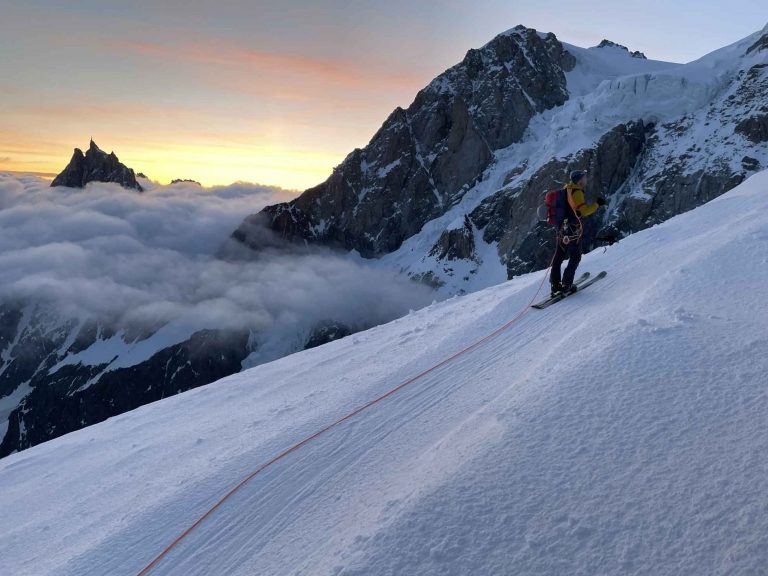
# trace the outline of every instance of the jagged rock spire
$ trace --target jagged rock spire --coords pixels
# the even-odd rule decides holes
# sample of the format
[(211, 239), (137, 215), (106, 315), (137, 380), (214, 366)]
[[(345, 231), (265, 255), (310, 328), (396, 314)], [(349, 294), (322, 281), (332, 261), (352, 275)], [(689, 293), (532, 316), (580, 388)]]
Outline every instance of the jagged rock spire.
[(127, 188), (137, 189), (140, 193), (143, 189), (136, 179), (134, 171), (121, 163), (113, 151), (109, 155), (101, 150), (91, 136), (88, 151), (84, 154), (79, 148), (75, 148), (72, 158), (67, 166), (53, 181), (51, 186), (63, 186), (81, 188), (91, 181), (110, 182), (115, 182)]

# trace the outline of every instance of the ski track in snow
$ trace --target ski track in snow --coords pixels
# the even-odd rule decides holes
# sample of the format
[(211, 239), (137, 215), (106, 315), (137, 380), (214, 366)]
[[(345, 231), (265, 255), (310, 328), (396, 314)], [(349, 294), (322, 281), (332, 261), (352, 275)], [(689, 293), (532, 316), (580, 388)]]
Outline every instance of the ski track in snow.
[[(167, 575), (626, 574), (765, 574), (768, 566), (768, 393), (765, 388), (768, 308), (768, 171), (709, 204), (628, 238), (610, 249), (586, 255), (579, 270), (609, 270), (608, 278), (545, 311), (532, 310), (508, 330), (284, 458), (250, 482), (194, 531), (150, 573)], [(543, 275), (541, 271), (470, 295), (435, 304), (389, 324), (255, 368), (207, 386), (138, 409), (0, 460), (0, 543), (5, 573), (17, 575), (133, 575), (245, 475), (286, 447), (497, 328), (529, 302)]]

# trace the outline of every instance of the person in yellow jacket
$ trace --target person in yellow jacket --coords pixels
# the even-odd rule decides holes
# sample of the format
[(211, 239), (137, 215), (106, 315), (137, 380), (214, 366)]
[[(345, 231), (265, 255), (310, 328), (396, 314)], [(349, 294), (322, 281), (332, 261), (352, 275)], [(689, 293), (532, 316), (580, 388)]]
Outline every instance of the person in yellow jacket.
[[(551, 293), (554, 296), (559, 293), (571, 294), (578, 288), (573, 284), (576, 271), (582, 255), (582, 229), (581, 218), (590, 216), (605, 204), (605, 199), (599, 197), (595, 203), (587, 204), (584, 195), (584, 190), (587, 184), (587, 172), (580, 170), (576, 170), (570, 173), (570, 180), (565, 189), (567, 203), (565, 207), (565, 217), (562, 227), (557, 230), (557, 244), (550, 275)], [(561, 269), (563, 262), (568, 258), (568, 263), (561, 279)]]

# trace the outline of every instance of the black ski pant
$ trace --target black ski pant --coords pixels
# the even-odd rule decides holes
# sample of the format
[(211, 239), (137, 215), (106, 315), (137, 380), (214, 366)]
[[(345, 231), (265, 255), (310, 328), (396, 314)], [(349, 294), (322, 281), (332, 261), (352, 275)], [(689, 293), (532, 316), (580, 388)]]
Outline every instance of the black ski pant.
[[(560, 284), (564, 286), (568, 286), (572, 285), (574, 280), (576, 271), (582, 256), (581, 245), (581, 239), (566, 244), (559, 240), (557, 246), (551, 269), (550, 281), (553, 286)], [(561, 279), (561, 266), (566, 259), (568, 259), (568, 263)]]

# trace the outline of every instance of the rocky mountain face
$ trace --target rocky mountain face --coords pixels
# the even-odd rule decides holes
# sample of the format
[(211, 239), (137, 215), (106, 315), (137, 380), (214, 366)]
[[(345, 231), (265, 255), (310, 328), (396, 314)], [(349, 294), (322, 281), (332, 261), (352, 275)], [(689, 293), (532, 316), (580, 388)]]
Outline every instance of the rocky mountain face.
[(264, 224), (289, 240), (305, 240), (357, 251), (365, 257), (375, 257), (398, 249), (405, 239), (417, 233), (426, 222), (444, 213), (474, 185), (493, 160), (493, 151), (521, 140), (531, 118), (540, 112), (563, 104), (568, 97), (565, 72), (573, 68), (575, 61), (553, 34), (541, 35), (534, 30), (519, 27), (497, 37), (483, 48), (469, 51), (462, 62), (443, 73), (419, 93), (408, 109), (396, 108), (365, 148), (354, 150), (324, 183), (307, 191), (294, 201), (270, 207), (247, 220), (233, 237), (248, 245), (259, 247), (251, 234), (252, 227)]
[[(44, 306), (20, 302), (0, 304), (0, 457), (79, 429), (151, 402), (213, 382), (240, 371), (244, 360), (256, 349), (250, 330), (222, 329), (199, 330), (175, 344), (150, 346), (152, 331), (129, 334), (94, 321), (60, 318), (56, 311)], [(317, 326), (297, 349), (308, 349), (351, 334), (353, 330), (342, 324), (330, 321)], [(126, 348), (140, 349), (144, 345), (153, 349), (137, 359), (125, 361)]]
[(100, 149), (92, 139), (88, 149), (84, 154), (79, 148), (75, 148), (72, 158), (69, 163), (64, 169), (52, 182), (51, 186), (61, 186), (81, 188), (91, 181), (108, 182), (115, 182), (126, 188), (132, 188), (142, 192), (143, 188), (136, 180), (136, 175), (133, 170), (120, 163), (114, 152), (108, 154)]
[(622, 236), (658, 223), (718, 196), (768, 164), (766, 94), (768, 90), (768, 35), (766, 31), (691, 64), (677, 65), (647, 60), (643, 54), (606, 40), (591, 50), (564, 45), (555, 36), (518, 26), (478, 50), (470, 50), (462, 62), (443, 73), (418, 94), (408, 109), (396, 109), (365, 148), (353, 150), (323, 183), (288, 203), (274, 205), (246, 219), (232, 238), (259, 251), (263, 227), (278, 232), (284, 240), (322, 244), (356, 252), (454, 293), (488, 285), (488, 270), (502, 266), (507, 277), (547, 267), (553, 247), (553, 230), (537, 221), (536, 212), (545, 191), (563, 185), (569, 171), (577, 168), (589, 171), (588, 199), (603, 196), (609, 204), (585, 222), (585, 250), (595, 248), (602, 229)]
[[(105, 348), (117, 338), (114, 332), (97, 323), (58, 319), (55, 313), (40, 306), (6, 303), (0, 306), (0, 349), (0, 457), (103, 420), (147, 403), (203, 385), (240, 371), (242, 361), (250, 352), (248, 331), (222, 330), (200, 330), (178, 344), (161, 348), (135, 364), (121, 367), (112, 365), (119, 352), (105, 350), (102, 358), (87, 362), (67, 363), (66, 358), (97, 345)], [(133, 342), (140, 342), (148, 335), (138, 335)]]

